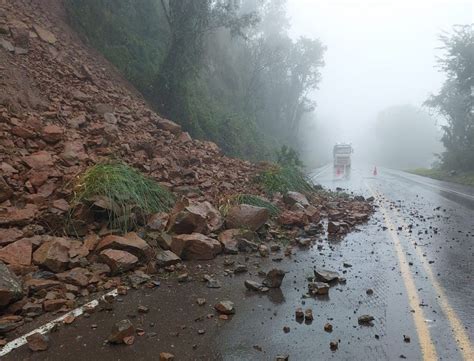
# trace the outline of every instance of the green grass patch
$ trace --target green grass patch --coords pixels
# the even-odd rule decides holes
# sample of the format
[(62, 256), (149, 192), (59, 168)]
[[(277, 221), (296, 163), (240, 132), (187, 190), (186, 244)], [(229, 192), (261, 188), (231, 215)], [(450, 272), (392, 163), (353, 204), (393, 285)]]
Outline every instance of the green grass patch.
[(239, 204), (246, 204), (259, 207), (266, 208), (269, 212), (271, 216), (276, 216), (280, 213), (280, 209), (276, 206), (268, 201), (258, 196), (253, 195), (249, 194), (240, 194), (235, 197), (236, 202)]
[(73, 205), (83, 204), (92, 207), (94, 203), (100, 202), (107, 211), (109, 219), (109, 226), (114, 229), (128, 230), (136, 225), (137, 213), (143, 216), (160, 211), (168, 211), (174, 203), (174, 196), (170, 192), (153, 180), (145, 176), (137, 170), (123, 163), (117, 162), (96, 164), (86, 170), (75, 183)]
[(274, 165), (270, 168), (265, 170), (258, 175), (256, 179), (257, 182), (262, 185), (266, 193), (272, 195), (277, 192), (284, 194), (291, 190), (305, 194), (309, 194), (315, 191), (314, 187), (301, 170), (295, 167), (288, 167), (290, 166), (283, 167)]
[(417, 168), (417, 169), (406, 170), (407, 172), (418, 175), (435, 179), (457, 183), (470, 186), (474, 186), (474, 171), (470, 172), (459, 172), (452, 174), (448, 171), (440, 169)]

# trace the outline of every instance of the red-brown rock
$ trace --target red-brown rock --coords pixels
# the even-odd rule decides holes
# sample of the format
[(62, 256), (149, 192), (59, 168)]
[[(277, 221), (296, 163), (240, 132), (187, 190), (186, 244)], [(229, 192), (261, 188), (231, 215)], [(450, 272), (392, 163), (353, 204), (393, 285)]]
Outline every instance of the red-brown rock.
[(51, 153), (46, 151), (39, 151), (23, 158), (24, 161), (30, 168), (39, 170), (43, 170), (54, 165), (53, 159)]
[(49, 340), (48, 336), (37, 332), (26, 338), (28, 346), (29, 349), (34, 352), (43, 351), (47, 350), (49, 346)]
[(153, 249), (149, 246), (147, 242), (142, 239), (134, 232), (131, 232), (122, 237), (114, 235), (109, 235), (103, 238), (99, 243), (95, 249), (100, 252), (105, 249), (110, 249), (123, 250), (128, 252), (138, 257), (141, 262), (147, 262), (153, 258), (154, 254)]
[(6, 182), (2, 176), (0, 176), (0, 203), (1, 203), (9, 199), (10, 199), (13, 194), (13, 190), (11, 188)]
[(60, 272), (65, 271), (67, 267), (69, 262), (69, 256), (70, 242), (63, 238), (57, 237), (53, 237), (45, 242), (33, 253), (33, 259), (34, 263), (38, 265), (46, 268), (54, 272)]
[(62, 128), (56, 125), (51, 124), (46, 126), (42, 129), (42, 139), (49, 143), (55, 143), (61, 140), (63, 136), (63, 132)]
[(222, 248), (221, 244), (216, 240), (199, 233), (194, 233), (188, 234), (177, 235), (172, 238), (171, 250), (176, 254), (183, 259), (192, 260), (209, 260), (215, 258), (215, 256), (221, 252)]
[(181, 126), (174, 122), (170, 120), (161, 118), (157, 122), (157, 126), (159, 129), (166, 130), (176, 135), (180, 133), (181, 133)]
[(105, 249), (100, 253), (100, 257), (110, 268), (112, 274), (118, 274), (129, 270), (135, 267), (138, 263), (138, 258), (134, 255), (128, 252), (122, 250), (110, 249)]
[(19, 239), (23, 236), (23, 232), (17, 228), (9, 228), (5, 229), (1, 229), (0, 234), (0, 246), (4, 246), (15, 241)]
[(304, 211), (293, 211), (285, 210), (280, 214), (278, 218), (278, 222), (282, 225), (289, 226), (297, 226), (301, 227), (307, 224), (308, 224), (308, 218), (305, 213)]
[(81, 267), (77, 267), (70, 270), (57, 274), (56, 277), (61, 281), (69, 283), (78, 286), (82, 287), (86, 287), (89, 283), (89, 278), (90, 280), (91, 275), (89, 271)]
[(27, 239), (22, 239), (3, 247), (0, 251), (0, 260), (8, 264), (13, 265), (20, 265), (27, 266), (31, 265), (32, 251), (32, 246), (31, 242)]
[(245, 204), (241, 204), (232, 207), (228, 212), (226, 219), (226, 228), (242, 228), (249, 229), (253, 231), (257, 230), (266, 223), (270, 216), (269, 212), (266, 208), (260, 207)]

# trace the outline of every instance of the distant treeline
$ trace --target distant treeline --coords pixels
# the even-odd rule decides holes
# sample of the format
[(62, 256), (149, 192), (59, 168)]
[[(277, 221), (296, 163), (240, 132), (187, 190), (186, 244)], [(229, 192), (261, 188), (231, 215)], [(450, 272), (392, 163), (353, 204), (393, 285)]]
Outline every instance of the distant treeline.
[(297, 136), (304, 113), (313, 111), (315, 104), (307, 95), (318, 86), (325, 48), (317, 39), (301, 38), (294, 40), (290, 38), (285, 0), (171, 0), (65, 0), (69, 21), (88, 42), (104, 54), (144, 95), (160, 114), (179, 123), (195, 137), (213, 140), (228, 154), (253, 159), (270, 158), (281, 145), (298, 147)]

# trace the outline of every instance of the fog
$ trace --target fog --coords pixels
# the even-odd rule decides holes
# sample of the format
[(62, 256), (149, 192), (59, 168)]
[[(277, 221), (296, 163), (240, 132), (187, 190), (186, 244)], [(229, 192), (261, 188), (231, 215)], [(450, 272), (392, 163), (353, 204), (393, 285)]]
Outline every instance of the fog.
[[(449, 31), (454, 24), (467, 24), (473, 22), (473, 5), (472, 1), (452, 0), (447, 1), (427, 0), (345, 0), (288, 0), (288, 14), (291, 20), (291, 33), (293, 37), (306, 36), (320, 39), (327, 47), (320, 89), (311, 94), (317, 103), (315, 115), (305, 123), (314, 133), (305, 132), (303, 152), (304, 160), (312, 166), (329, 160), (332, 144), (337, 141), (352, 142), (355, 149), (354, 158), (376, 163), (384, 160), (373, 156), (375, 143), (381, 143), (376, 137), (375, 124), (378, 114), (387, 108), (400, 105), (411, 105), (419, 108), (429, 95), (439, 89), (444, 79), (443, 74), (436, 69), (436, 56), (440, 55), (438, 36), (443, 31)], [(434, 153), (442, 151), (441, 145), (428, 141)], [(410, 164), (410, 166), (428, 166), (426, 159), (418, 164)], [(432, 123), (438, 126), (443, 120), (432, 117)], [(442, 132), (435, 132), (438, 139)]]

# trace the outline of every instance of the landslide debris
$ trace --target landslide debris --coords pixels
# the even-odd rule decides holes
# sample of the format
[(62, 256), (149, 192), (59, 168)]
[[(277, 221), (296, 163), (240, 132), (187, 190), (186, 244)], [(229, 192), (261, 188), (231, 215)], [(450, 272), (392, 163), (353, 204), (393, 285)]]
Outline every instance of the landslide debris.
[[(0, 45), (0, 336), (10, 339), (9, 333), (34, 318), (48, 312), (63, 313), (83, 304), (90, 295), (118, 288), (119, 294), (126, 294), (127, 287), (156, 287), (158, 275), (176, 273), (178, 281), (188, 282), (192, 277), (181, 262), (187, 260), (210, 260), (222, 253), (258, 252), (263, 258), (279, 252), (284, 240), (306, 247), (317, 236), (328, 232), (335, 235), (343, 235), (368, 219), (372, 211), (372, 205), (364, 199), (338, 196), (318, 190), (294, 169), (225, 157), (215, 143), (193, 139), (177, 124), (154, 113), (129, 85), (121, 79), (110, 65), (80, 41), (63, 20), (60, 3), (22, 1), (8, 2), (0, 1)], [(133, 325), (126, 319), (116, 325), (109, 339), (111, 343), (133, 343)], [(265, 287), (280, 287), (285, 272), (274, 269), (260, 285), (248, 281), (246, 287), (259, 290)], [(224, 315), (233, 314), (234, 307), (231, 301), (221, 301), (215, 308)], [(30, 346), (38, 350), (47, 347), (46, 339), (33, 338)], [(234, 272), (246, 272), (247, 265), (236, 265)], [(103, 301), (101, 307), (111, 309), (111, 302)], [(285, 249), (285, 255), (292, 255), (290, 246)]]

